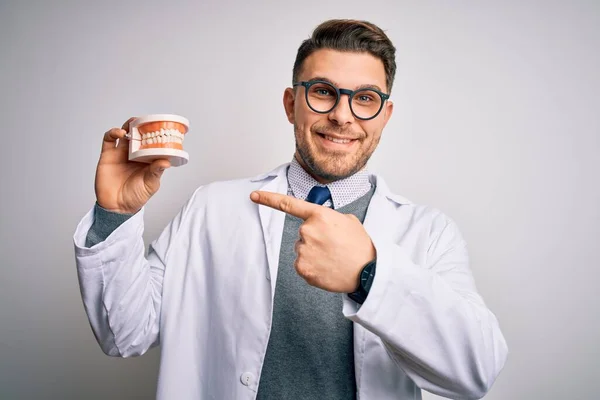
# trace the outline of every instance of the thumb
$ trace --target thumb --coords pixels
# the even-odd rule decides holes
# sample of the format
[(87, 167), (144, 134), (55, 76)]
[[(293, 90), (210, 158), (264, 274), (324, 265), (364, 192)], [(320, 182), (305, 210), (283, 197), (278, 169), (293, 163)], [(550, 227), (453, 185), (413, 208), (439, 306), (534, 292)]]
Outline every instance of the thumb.
[(159, 178), (161, 177), (164, 170), (170, 167), (171, 166), (169, 160), (161, 159), (152, 162), (149, 168), (149, 172), (153, 175)]
[(155, 160), (148, 166), (146, 170), (144, 179), (151, 192), (154, 193), (159, 188), (160, 184), (160, 179), (165, 169), (170, 168), (170, 162), (167, 160), (160, 159), (162, 160)]

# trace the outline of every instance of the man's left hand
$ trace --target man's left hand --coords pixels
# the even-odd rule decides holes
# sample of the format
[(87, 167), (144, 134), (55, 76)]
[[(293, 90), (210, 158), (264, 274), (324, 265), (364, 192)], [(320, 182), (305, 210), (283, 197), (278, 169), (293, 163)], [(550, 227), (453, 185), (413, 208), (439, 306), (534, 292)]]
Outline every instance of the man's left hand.
[(271, 192), (256, 191), (252, 193), (250, 197), (253, 202), (279, 210), (304, 220), (299, 229), (299, 238), (295, 246), (295, 250), (297, 257), (294, 264), (297, 273), (311, 285), (331, 292), (352, 293), (358, 288), (359, 275), (363, 267), (376, 256), (376, 250), (369, 236), (360, 221), (353, 214), (342, 214), (332, 209), (298, 199), (293, 197)]

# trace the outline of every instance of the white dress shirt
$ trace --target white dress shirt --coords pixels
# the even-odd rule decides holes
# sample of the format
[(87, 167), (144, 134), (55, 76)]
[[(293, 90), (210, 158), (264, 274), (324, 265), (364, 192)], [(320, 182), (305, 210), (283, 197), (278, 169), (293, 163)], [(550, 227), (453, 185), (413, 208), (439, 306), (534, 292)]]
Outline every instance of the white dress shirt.
[(305, 201), (311, 189), (315, 186), (327, 186), (330, 190), (332, 201), (328, 200), (322, 205), (331, 208), (340, 208), (350, 203), (364, 195), (371, 189), (371, 183), (369, 179), (369, 174), (366, 168), (364, 168), (358, 172), (348, 177), (325, 185), (318, 182), (308, 173), (303, 168), (294, 157), (291, 162), (287, 173), (289, 186), (288, 194)]

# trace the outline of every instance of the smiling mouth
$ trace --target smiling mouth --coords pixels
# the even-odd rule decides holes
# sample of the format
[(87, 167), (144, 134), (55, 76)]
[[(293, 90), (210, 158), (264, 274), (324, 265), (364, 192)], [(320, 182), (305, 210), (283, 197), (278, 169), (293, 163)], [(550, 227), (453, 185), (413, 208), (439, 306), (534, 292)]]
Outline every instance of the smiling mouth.
[(348, 144), (356, 140), (357, 139), (342, 139), (336, 138), (320, 133), (318, 133), (318, 135), (327, 140), (335, 143), (342, 144)]

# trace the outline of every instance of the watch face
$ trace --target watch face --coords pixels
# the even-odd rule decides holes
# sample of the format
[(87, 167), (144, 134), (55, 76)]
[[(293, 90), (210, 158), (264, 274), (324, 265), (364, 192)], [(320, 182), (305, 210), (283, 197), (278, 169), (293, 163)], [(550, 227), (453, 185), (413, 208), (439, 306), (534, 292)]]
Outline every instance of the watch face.
[(365, 271), (361, 276), (361, 282), (363, 286), (365, 286), (369, 280), (373, 275), (372, 273)]
[(374, 265), (370, 264), (365, 268), (363, 270), (361, 276), (361, 286), (367, 290), (369, 289), (372, 282), (374, 275), (373, 266)]

